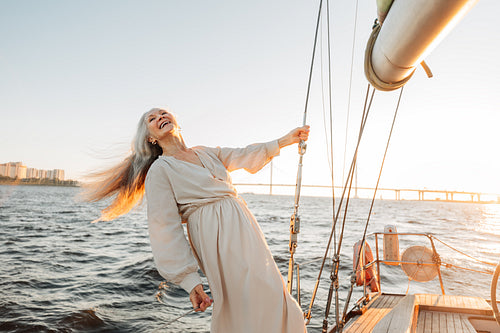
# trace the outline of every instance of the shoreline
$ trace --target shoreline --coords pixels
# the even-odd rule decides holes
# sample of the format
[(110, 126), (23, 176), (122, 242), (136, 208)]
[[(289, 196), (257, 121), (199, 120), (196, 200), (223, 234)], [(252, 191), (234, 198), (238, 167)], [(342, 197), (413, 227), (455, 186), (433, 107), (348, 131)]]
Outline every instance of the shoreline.
[(68, 187), (80, 187), (80, 183), (78, 181), (70, 180), (65, 180), (65, 181), (46, 179), (48, 180), (30, 180), (26, 181), (20, 180), (8, 180), (0, 179), (0, 185), (17, 186), (45, 186)]

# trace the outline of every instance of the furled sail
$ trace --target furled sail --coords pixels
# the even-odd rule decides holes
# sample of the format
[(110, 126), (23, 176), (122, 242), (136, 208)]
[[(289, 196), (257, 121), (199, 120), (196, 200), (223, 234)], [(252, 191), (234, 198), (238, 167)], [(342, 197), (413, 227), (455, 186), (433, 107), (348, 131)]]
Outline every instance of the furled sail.
[(405, 84), (412, 75), (416, 67), (479, 0), (377, 0), (379, 21), (375, 26), (367, 46), (365, 54), (365, 74), (369, 82), (377, 89), (387, 91), (394, 90)]

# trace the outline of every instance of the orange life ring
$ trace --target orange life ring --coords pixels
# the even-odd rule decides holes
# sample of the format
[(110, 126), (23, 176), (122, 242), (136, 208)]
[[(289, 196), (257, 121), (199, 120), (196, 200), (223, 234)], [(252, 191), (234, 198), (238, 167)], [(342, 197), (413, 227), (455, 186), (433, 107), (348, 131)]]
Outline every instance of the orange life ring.
[[(369, 244), (365, 241), (364, 252), (364, 258), (358, 263), (358, 254), (360, 253), (360, 248), (363, 241), (358, 241), (353, 247), (353, 269), (356, 273), (356, 285), (360, 286), (364, 284), (368, 285), (372, 292), (379, 292), (378, 281), (376, 271), (374, 265), (369, 266), (364, 272), (364, 282), (363, 279), (363, 271), (359, 267), (361, 267), (368, 263), (373, 262), (374, 258)], [(356, 267), (357, 262), (358, 266)]]

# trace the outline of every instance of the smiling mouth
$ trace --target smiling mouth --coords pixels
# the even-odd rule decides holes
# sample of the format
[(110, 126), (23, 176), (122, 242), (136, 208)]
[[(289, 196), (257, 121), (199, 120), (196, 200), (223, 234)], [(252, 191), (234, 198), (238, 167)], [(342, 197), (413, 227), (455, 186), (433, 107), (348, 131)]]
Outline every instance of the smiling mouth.
[(160, 125), (160, 129), (161, 129), (165, 126), (169, 124), (171, 124), (171, 122), (170, 121), (166, 121), (164, 122)]

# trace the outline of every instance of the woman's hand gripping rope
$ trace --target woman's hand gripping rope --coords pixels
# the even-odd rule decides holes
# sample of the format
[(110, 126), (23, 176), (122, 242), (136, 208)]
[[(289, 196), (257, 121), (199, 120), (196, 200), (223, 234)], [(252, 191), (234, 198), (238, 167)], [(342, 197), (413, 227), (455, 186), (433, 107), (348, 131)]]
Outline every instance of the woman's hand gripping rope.
[[(190, 299), (193, 305), (193, 309), (186, 312), (167, 322), (157, 329), (153, 330), (153, 332), (158, 332), (162, 330), (171, 324), (188, 315), (194, 312), (202, 312), (206, 310), (213, 302), (203, 290), (201, 283), (191, 290)], [(155, 296), (158, 302), (166, 306), (170, 306), (164, 302), (162, 298), (166, 296), (165, 291), (168, 287), (165, 281), (159, 284), (159, 292)]]
[(295, 128), (285, 135), (279, 139), (278, 140), (279, 147), (282, 148), (295, 143), (299, 143), (301, 141), (307, 141), (308, 139), (309, 134), (310, 130), (310, 126), (306, 125), (304, 126)]
[(194, 287), (190, 293), (189, 297), (192, 304), (196, 312), (204, 312), (208, 307), (212, 305), (213, 301), (214, 300), (210, 299), (208, 295), (204, 292), (203, 287), (200, 283), (198, 285)]

